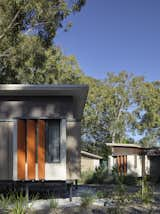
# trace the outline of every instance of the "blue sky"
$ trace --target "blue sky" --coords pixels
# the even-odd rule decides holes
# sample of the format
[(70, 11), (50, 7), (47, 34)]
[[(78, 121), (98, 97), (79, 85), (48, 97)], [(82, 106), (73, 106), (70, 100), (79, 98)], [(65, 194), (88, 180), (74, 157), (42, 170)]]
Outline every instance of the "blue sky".
[(88, 0), (86, 6), (82, 9), (80, 13), (71, 16), (68, 20), (73, 22), (73, 27), (66, 33), (61, 30), (58, 31), (57, 36), (55, 40), (55, 44), (61, 47), (65, 55), (69, 55), (72, 54), (76, 56), (80, 66), (86, 75), (101, 79), (105, 78), (106, 72), (119, 72), (123, 70), (134, 73), (136, 75), (145, 76), (146, 80), (149, 81), (160, 80), (160, 0)]

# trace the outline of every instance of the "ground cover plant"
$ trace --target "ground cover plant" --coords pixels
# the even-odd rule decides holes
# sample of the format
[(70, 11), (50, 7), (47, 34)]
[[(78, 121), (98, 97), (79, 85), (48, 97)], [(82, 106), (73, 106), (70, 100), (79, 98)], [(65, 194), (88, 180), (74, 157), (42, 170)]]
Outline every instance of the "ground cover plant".
[(32, 202), (38, 199), (38, 196), (36, 194), (30, 197), (30, 201), (21, 191), (20, 193), (16, 192), (9, 192), (6, 194), (1, 194), (0, 197), (0, 210), (4, 213), (19, 214), (32, 213)]
[[(21, 214), (28, 213), (47, 214), (51, 213), (60, 214), (107, 214), (116, 214), (135, 213), (144, 214), (155, 213), (159, 213), (159, 208), (160, 198), (155, 199), (154, 190), (157, 190), (159, 188), (160, 193), (160, 186), (153, 189), (152, 184), (146, 177), (136, 183), (124, 182), (124, 176), (118, 174), (115, 182), (111, 184), (95, 184), (79, 185), (78, 190), (73, 187), (73, 198), (76, 197), (78, 192), (80, 193), (79, 205), (69, 202), (69, 198), (64, 198), (66, 205), (62, 207), (60, 205), (58, 199), (56, 195), (48, 195), (48, 197), (45, 197), (45, 201), (42, 196), (40, 201), (35, 196), (31, 197), (29, 201), (27, 199), (22, 193), (10, 193), (3, 195), (2, 193), (0, 196), (0, 206), (1, 208), (0, 213), (6, 213)], [(42, 200), (44, 203), (44, 209), (40, 210), (32, 206), (35, 202), (38, 203)]]

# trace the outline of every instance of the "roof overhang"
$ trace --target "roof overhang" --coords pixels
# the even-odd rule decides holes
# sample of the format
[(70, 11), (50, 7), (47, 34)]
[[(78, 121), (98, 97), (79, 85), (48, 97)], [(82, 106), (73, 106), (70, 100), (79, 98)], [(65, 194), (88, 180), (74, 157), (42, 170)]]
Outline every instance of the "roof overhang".
[(106, 143), (106, 146), (113, 147), (119, 147), (132, 148), (139, 148), (143, 149), (145, 147), (140, 146), (142, 145), (134, 144), (125, 144), (111, 143)]
[(89, 88), (88, 85), (50, 85), (46, 84), (42, 85), (38, 85), (20, 84), (0, 84), (0, 96), (8, 96), (12, 97), (23, 96), (43, 96), (41, 97), (48, 96), (69, 96), (73, 97), (74, 106), (76, 109), (77, 115), (77, 119), (81, 119), (83, 112), (84, 107), (86, 102), (87, 97)]
[(84, 151), (81, 151), (81, 155), (86, 156), (93, 159), (103, 159), (103, 157), (98, 155), (95, 155), (95, 154)]
[(146, 154), (148, 156), (153, 157), (157, 156), (160, 157), (160, 149), (158, 146), (157, 148), (153, 148), (147, 149), (144, 150), (144, 154)]

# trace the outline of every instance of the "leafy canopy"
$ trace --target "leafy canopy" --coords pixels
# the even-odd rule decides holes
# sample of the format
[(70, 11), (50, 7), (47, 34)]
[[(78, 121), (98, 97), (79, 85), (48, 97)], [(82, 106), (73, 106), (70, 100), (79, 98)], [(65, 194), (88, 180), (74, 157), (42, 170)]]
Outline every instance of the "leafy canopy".
[[(53, 41), (56, 35), (58, 28), (63, 28), (63, 21), (72, 13), (79, 12), (81, 8), (85, 4), (85, 0), (73, 0), (75, 1), (55, 0), (0, 0), (0, 76), (0, 82), (3, 83), (55, 83), (64, 82), (65, 78), (67, 83), (70, 79), (72, 83), (77, 79), (81, 72), (79, 70), (78, 65), (74, 57), (65, 57), (59, 49), (54, 46)], [(66, 75), (67, 71), (69, 75)]]

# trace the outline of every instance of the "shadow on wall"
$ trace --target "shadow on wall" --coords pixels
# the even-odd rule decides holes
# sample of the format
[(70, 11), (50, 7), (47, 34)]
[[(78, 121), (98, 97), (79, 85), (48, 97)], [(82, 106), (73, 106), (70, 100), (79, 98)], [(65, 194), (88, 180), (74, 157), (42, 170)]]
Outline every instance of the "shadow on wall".
[(137, 168), (132, 165), (129, 163), (127, 163), (127, 174), (132, 175), (136, 177), (139, 176), (137, 172)]
[(61, 96), (63, 97), (37, 97), (39, 96), (33, 97), (22, 96), (20, 97), (0, 97), (0, 109), (1, 119), (12, 118), (10, 119), (17, 118), (29, 118), (27, 117), (34, 118), (46, 117), (55, 118), (61, 118), (63, 117), (68, 118), (72, 118), (76, 115), (75, 114), (73, 107), (73, 98), (69, 96), (67, 97)]
[(150, 176), (153, 180), (158, 181), (160, 181), (160, 169), (159, 171), (160, 163), (160, 156), (154, 156), (150, 157)]
[(80, 122), (77, 123), (73, 122), (68, 122), (67, 125), (67, 177), (70, 179), (79, 179), (80, 175)]
[(13, 173), (13, 145), (11, 140), (13, 137), (13, 132), (12, 130), (13, 122), (0, 122), (0, 178), (1, 180), (12, 179)]
[[(17, 97), (8, 97), (0, 96), (0, 109), (1, 119), (12, 119), (23, 118), (21, 119), (30, 118), (34, 119), (43, 118), (66, 118), (72, 121), (75, 115), (73, 104), (73, 98), (69, 96), (65, 97), (61, 96), (62, 97), (29, 97), (25, 96)], [(67, 177), (71, 179), (75, 179), (79, 178), (80, 174), (80, 123), (72, 122), (67, 122)], [(0, 167), (1, 173), (3, 169), (4, 173), (0, 174), (0, 178), (3, 178), (3, 174), (13, 172), (12, 165), (13, 167), (13, 152), (6, 153), (8, 150), (13, 151), (11, 140), (8, 138), (13, 138), (12, 133), (12, 127), (9, 127), (8, 129), (0, 127), (0, 136), (4, 143), (0, 143)], [(4, 164), (5, 163), (5, 167), (12, 170), (7, 171), (4, 171)], [(20, 153), (24, 152), (21, 147)], [(4, 146), (10, 145), (8, 149)], [(11, 178), (12, 178), (12, 175), (7, 175)], [(5, 126), (3, 123), (1, 126)], [(6, 141), (10, 143), (8, 145)], [(10, 165), (6, 167), (6, 164)], [(35, 151), (31, 151), (32, 153)], [(6, 174), (4, 177), (6, 178)]]

